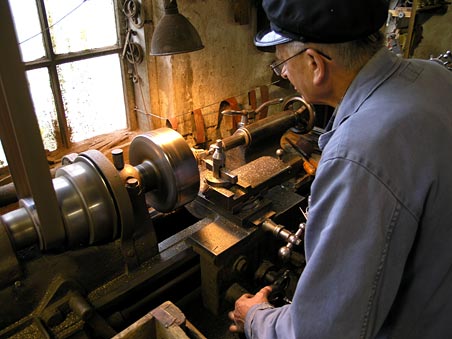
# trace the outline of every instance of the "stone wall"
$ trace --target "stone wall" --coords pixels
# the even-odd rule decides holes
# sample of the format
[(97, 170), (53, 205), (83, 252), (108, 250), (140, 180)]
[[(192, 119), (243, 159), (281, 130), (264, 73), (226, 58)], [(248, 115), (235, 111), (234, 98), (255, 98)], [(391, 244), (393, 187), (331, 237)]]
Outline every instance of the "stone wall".
[(197, 29), (205, 47), (200, 51), (169, 56), (149, 56), (149, 49), (153, 30), (164, 13), (164, 0), (143, 0), (143, 6), (146, 12), (146, 24), (134, 37), (135, 41), (140, 43), (145, 51), (145, 61), (139, 67), (139, 80), (135, 85), (135, 97), (137, 104), (137, 115), (138, 125), (141, 130), (147, 130), (164, 126), (171, 122), (174, 128), (188, 139), (189, 143), (198, 143), (193, 138), (196, 132), (193, 111), (202, 112), (202, 122), (205, 127), (206, 142), (210, 142), (229, 133), (231, 125), (230, 117), (224, 118), (220, 131), (216, 128), (220, 104), (230, 98), (237, 102), (237, 108), (242, 109), (251, 108), (248, 93), (256, 94), (257, 107), (261, 104), (260, 89), (263, 85), (270, 91), (269, 98), (294, 94), (291, 90), (284, 90), (277, 86), (271, 85), (272, 72), (268, 66), (274, 59), (274, 54), (261, 52), (253, 45), (253, 39), (257, 29), (256, 1), (240, 1), (243, 20), (243, 9), (247, 14), (247, 23), (237, 19), (236, 5), (237, 1), (213, 0), (181, 0), (177, 1), (179, 10)]

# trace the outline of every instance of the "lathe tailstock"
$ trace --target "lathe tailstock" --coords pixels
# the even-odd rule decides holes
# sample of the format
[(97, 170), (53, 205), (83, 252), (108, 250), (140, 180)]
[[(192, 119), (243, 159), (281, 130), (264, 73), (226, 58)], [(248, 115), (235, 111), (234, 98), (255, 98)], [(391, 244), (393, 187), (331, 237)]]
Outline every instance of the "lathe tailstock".
[(192, 150), (180, 134), (170, 128), (162, 128), (135, 137), (130, 146), (128, 155), (129, 163), (125, 163), (122, 149), (112, 150), (112, 162), (100, 152), (94, 150), (65, 156), (52, 182), (63, 221), (60, 230), (41, 223), (32, 197), (22, 198), (17, 209), (0, 216), (0, 319), (0, 338), (190, 338), (228, 338), (225, 312), (232, 307), (232, 302), (245, 291), (253, 292), (265, 285), (273, 284), (272, 302), (276, 304), (288, 303), (304, 266), (302, 239), (307, 214), (309, 190), (319, 155), (314, 146), (321, 130), (313, 128), (314, 108), (301, 98), (295, 97), (285, 101), (281, 112), (249, 124), (245, 121), (233, 135), (216, 141), (206, 150)]

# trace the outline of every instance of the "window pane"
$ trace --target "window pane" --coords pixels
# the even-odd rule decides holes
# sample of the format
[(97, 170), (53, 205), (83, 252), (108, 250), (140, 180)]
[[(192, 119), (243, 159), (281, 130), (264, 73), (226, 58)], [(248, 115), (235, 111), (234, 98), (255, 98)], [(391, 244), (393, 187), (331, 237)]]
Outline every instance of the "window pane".
[(58, 70), (69, 128), (71, 131), (71, 142), (77, 142), (101, 134), (108, 133), (117, 130), (127, 128), (125, 109), (124, 97), (119, 56), (115, 54), (66, 64), (58, 66)]
[(117, 43), (117, 38), (113, 0), (98, 0), (94, 1), (72, 0), (45, 0), (45, 4), (47, 12), (54, 50), (56, 54), (82, 51), (83, 50), (114, 45)]
[(51, 90), (49, 74), (46, 68), (27, 71), (27, 76), (33, 103), (45, 149), (52, 151), (57, 148), (56, 134), (59, 128), (58, 125), (57, 117), (53, 95)]
[(35, 0), (9, 0), (16, 31), (17, 38), (19, 43), (23, 61), (26, 62), (41, 58), (45, 56), (43, 41), (39, 19)]
[(9, 164), (7, 164), (6, 156), (3, 149), (2, 143), (0, 141), (0, 169), (1, 167), (5, 167)]

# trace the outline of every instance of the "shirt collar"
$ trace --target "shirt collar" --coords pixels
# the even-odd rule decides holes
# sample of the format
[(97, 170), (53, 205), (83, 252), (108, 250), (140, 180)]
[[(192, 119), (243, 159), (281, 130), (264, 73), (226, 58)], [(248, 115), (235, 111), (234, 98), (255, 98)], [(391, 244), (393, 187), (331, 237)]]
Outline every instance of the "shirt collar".
[(347, 90), (341, 102), (336, 108), (331, 119), (333, 119), (330, 132), (327, 130), (319, 139), (319, 146), (322, 151), (334, 133), (335, 129), (339, 126), (352, 115), (356, 113), (369, 96), (388, 78), (397, 70), (402, 60), (383, 46), (369, 61), (359, 72)]

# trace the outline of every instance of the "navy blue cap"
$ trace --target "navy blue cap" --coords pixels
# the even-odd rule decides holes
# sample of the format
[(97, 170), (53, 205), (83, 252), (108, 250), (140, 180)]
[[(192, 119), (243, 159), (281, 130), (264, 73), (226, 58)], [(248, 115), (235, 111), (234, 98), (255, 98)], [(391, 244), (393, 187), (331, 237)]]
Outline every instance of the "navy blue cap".
[(389, 0), (263, 0), (263, 7), (270, 22), (271, 29), (259, 32), (254, 39), (255, 45), (261, 47), (268, 47), (294, 40), (303, 42), (326, 43), (338, 43), (356, 40), (366, 37), (378, 31), (386, 21), (388, 16)]

